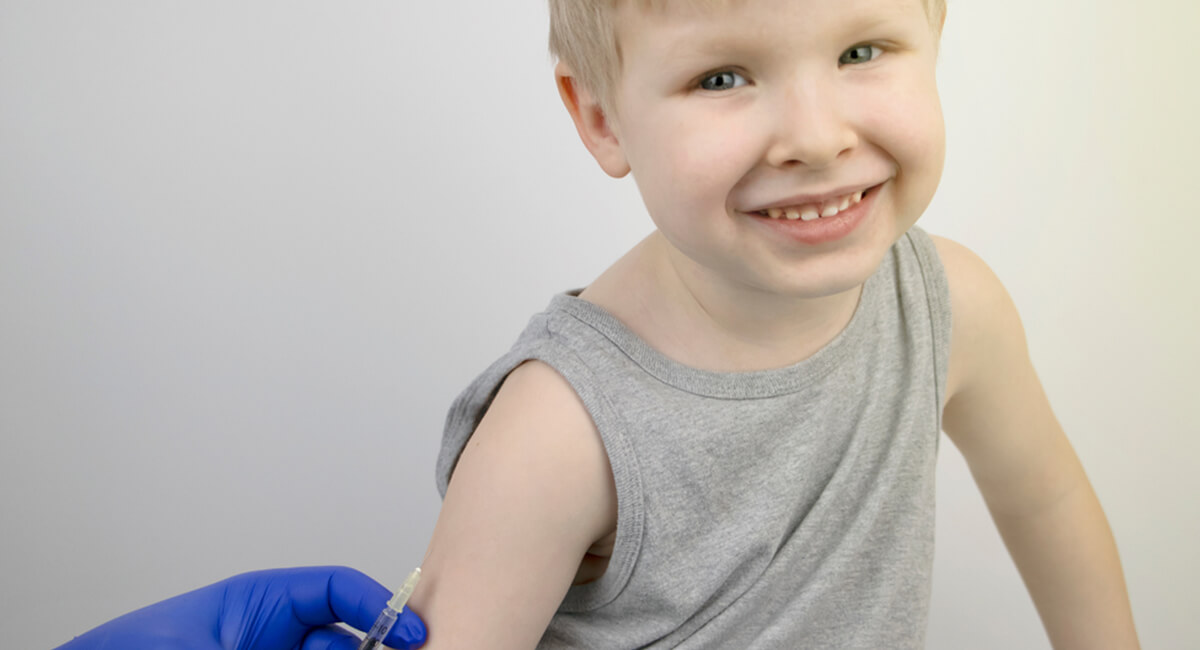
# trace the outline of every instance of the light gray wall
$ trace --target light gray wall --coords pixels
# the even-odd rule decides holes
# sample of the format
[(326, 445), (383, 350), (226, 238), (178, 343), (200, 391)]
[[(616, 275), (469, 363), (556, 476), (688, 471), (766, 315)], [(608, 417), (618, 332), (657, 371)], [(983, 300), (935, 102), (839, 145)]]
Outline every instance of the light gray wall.
[[(439, 507), (432, 471), (445, 408), (459, 389), (506, 347), (553, 292), (583, 285), (650, 229), (632, 181), (608, 180), (581, 147), (553, 89), (542, 2), (237, 2), (0, 0), (0, 577), (0, 647), (47, 647), (131, 609), (245, 570), (303, 564), (348, 563), (393, 586), (422, 556)], [(1193, 610), (1199, 600), (1197, 370), (1196, 177), (1200, 8), (1191, 0), (951, 1), (940, 71), (950, 141), (944, 184), (921, 225), (976, 249), (1005, 282), (1022, 312), (1036, 366), (1109, 514), (1120, 547), (1145, 647), (1200, 648)], [(953, 445), (941, 451), (938, 542), (930, 648), (1047, 648), (1034, 611)]]

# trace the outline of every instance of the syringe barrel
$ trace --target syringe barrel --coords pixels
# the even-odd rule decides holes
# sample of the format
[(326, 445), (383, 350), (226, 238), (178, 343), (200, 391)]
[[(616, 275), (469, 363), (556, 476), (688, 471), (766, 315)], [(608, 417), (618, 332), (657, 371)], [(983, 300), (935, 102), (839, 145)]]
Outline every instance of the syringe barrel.
[(408, 577), (399, 590), (397, 590), (380, 615), (357, 650), (375, 650), (383, 645), (383, 640), (392, 628), (409, 597), (414, 590), (421, 577), (421, 570), (418, 566)]
[(398, 612), (389, 607), (385, 607), (381, 614), (376, 620), (357, 650), (374, 650), (383, 646), (383, 641), (392, 628), (398, 617)]

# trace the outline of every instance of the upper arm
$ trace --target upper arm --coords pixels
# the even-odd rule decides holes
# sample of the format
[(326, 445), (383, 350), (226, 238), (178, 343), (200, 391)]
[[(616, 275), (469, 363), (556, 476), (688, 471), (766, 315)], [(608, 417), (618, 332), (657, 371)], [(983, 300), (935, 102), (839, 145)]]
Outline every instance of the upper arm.
[(605, 449), (587, 411), (566, 380), (545, 363), (530, 360), (510, 373), (460, 456), (447, 490), (422, 569), (423, 577), (409, 603), (428, 625), (427, 649), (470, 648), (534, 648), (567, 591), (588, 547), (607, 532), (616, 519), (615, 489)]
[(933, 237), (949, 281), (953, 321), (948, 396), (943, 412), (943, 429), (963, 455), (993, 514), (1016, 514), (1049, 505), (1075, 487), (1083, 475), (1078, 460), (1054, 414), (1030, 358), (1023, 326), (1016, 307), (1003, 285), (989, 267), (971, 251), (949, 239)]

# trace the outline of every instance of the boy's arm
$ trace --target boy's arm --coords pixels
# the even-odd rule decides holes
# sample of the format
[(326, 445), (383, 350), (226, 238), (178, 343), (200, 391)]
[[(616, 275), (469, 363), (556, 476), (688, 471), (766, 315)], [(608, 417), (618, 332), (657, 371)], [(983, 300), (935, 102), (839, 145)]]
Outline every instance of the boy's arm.
[(1054, 649), (1139, 648), (1119, 557), (1109, 525), (1080, 463), (1053, 412), (1031, 362), (1020, 317), (1006, 290), (985, 263), (963, 246), (936, 236), (935, 242), (949, 279), (953, 316), (951, 376), (958, 378), (943, 410), (943, 428), (965, 458), (1000, 533), (1030, 593)]
[(529, 360), (510, 373), (462, 453), (450, 481), (422, 568), (422, 578), (408, 605), (424, 619), (428, 632), (426, 650), (535, 648), (571, 583), (589, 546), (616, 527), (616, 494), (608, 459), (598, 433), (583, 404), (564, 379), (546, 363)]

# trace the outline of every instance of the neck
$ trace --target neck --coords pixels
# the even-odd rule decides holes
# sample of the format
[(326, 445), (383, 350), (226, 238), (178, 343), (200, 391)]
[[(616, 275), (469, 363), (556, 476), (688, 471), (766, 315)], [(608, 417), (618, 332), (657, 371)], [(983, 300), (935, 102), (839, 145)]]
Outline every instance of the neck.
[[(652, 346), (670, 358), (690, 366), (708, 370), (736, 372), (783, 367), (807, 359), (835, 338), (853, 317), (863, 285), (822, 297), (802, 298), (777, 294), (720, 276), (696, 264), (673, 247), (656, 231), (607, 272), (583, 296), (606, 308)], [(619, 292), (604, 291), (606, 286), (619, 287)], [(612, 271), (615, 276), (611, 284), (605, 281)]]

